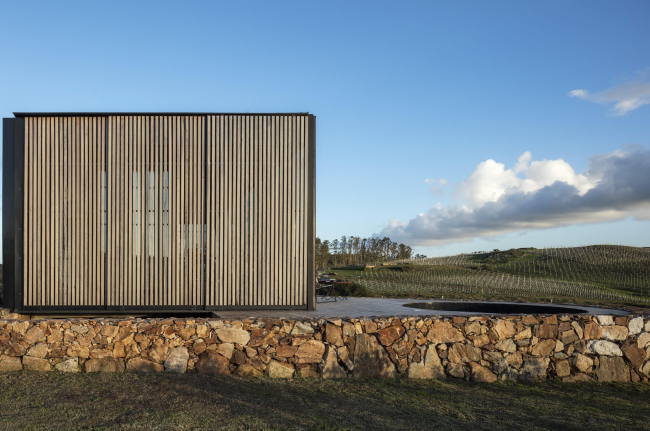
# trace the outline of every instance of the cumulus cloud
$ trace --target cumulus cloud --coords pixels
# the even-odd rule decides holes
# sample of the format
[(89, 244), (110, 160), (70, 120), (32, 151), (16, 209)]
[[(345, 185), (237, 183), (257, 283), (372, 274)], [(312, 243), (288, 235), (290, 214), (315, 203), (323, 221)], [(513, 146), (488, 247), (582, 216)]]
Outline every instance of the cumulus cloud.
[(549, 228), (577, 224), (612, 221), (630, 217), (642, 220), (650, 220), (650, 151), (641, 145), (606, 154), (593, 156), (589, 160), (588, 169), (583, 173), (576, 173), (570, 165), (562, 159), (533, 161), (530, 152), (523, 153), (513, 168), (506, 169), (505, 165), (490, 159), (479, 164), (474, 172), (463, 182), (456, 186), (454, 194), (461, 201), (461, 205), (436, 206), (406, 222), (393, 220), (378, 234), (409, 245), (428, 246), (469, 240), (479, 237), (490, 237), (521, 230)]
[(444, 186), (448, 184), (447, 180), (445, 178), (435, 179), (427, 178), (424, 183), (434, 185), (428, 189), (434, 195), (439, 196), (443, 196), (444, 192), (442, 186)]
[(597, 93), (592, 94), (588, 91), (584, 89), (578, 89), (568, 92), (568, 96), (603, 104), (613, 104), (613, 115), (617, 116), (621, 116), (642, 106), (650, 103), (650, 82), (647, 71), (639, 74), (636, 80), (632, 80)]
[(587, 99), (589, 96), (589, 94), (587, 90), (581, 89), (576, 89), (578, 90), (573, 90), (568, 93), (570, 97), (575, 97), (583, 99)]

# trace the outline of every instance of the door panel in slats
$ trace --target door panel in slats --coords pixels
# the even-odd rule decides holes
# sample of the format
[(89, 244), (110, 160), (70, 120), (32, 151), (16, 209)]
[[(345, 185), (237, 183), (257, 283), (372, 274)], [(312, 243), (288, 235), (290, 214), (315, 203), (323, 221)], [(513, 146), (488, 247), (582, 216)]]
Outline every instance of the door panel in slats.
[(253, 116), (235, 115), (215, 115), (207, 117), (207, 208), (206, 230), (207, 306), (307, 306), (306, 290), (307, 276), (306, 262), (308, 239), (304, 230), (307, 225), (307, 170), (305, 166), (308, 148), (308, 117), (276, 115)]
[(104, 139), (104, 118), (96, 117), (26, 117), (25, 154), (26, 159), (25, 242), (25, 279), (24, 306), (103, 306), (103, 281), (98, 263), (102, 261), (101, 237), (102, 233), (101, 208), (99, 200), (92, 198), (102, 196), (101, 180), (102, 172), (101, 156)]
[(202, 269), (203, 247), (203, 141), (204, 119), (200, 116), (116, 116), (108, 118), (108, 189), (109, 227), (107, 269), (109, 273), (108, 306), (173, 306), (202, 305), (203, 273)]

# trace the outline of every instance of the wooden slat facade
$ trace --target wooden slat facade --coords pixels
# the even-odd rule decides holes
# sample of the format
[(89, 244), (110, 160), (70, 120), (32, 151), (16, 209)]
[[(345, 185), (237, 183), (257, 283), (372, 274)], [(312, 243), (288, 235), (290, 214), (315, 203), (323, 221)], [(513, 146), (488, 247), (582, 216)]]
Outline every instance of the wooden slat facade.
[(306, 189), (308, 180), (306, 138), (309, 125), (309, 116), (248, 116), (228, 115), (207, 117), (207, 184), (220, 185), (208, 191), (207, 202), (207, 240), (206, 249), (207, 305), (214, 306), (229, 304), (252, 306), (260, 304), (276, 306), (307, 304), (307, 271), (306, 258), (309, 242), (307, 230), (308, 205)]
[(24, 235), (25, 253), (23, 278), (25, 285), (23, 300), (26, 306), (91, 306), (102, 304), (104, 299), (104, 281), (102, 271), (103, 251), (100, 242), (102, 238), (102, 187), (104, 135), (105, 118), (71, 117), (31, 117), (25, 119), (25, 224)]
[(82, 310), (269, 308), (314, 308), (314, 203), (315, 117), (307, 114), (141, 114), (33, 115), (14, 119), (24, 121), (24, 136), (4, 145), (24, 146), (24, 151), (5, 152), (5, 170), (10, 157), (24, 157), (20, 181), (24, 183), (22, 257), (5, 252), (5, 259), (22, 259), (22, 287), (16, 296), (16, 308), (27, 310), (69, 309)]

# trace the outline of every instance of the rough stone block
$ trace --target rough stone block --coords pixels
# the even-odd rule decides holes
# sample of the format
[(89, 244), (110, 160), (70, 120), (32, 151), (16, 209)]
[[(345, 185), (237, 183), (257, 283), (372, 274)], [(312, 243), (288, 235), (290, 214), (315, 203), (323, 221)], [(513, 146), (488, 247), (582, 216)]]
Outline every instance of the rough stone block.
[(550, 353), (554, 351), (556, 346), (556, 341), (553, 339), (544, 339), (532, 347), (531, 352), (532, 356), (543, 357), (549, 357)]
[(263, 372), (257, 369), (249, 364), (242, 364), (236, 368), (233, 374), (243, 377), (259, 377), (263, 376)]
[(343, 378), (347, 377), (347, 374), (343, 367), (339, 366), (337, 354), (335, 349), (332, 345), (328, 345), (322, 370), (322, 378)]
[(14, 342), (9, 344), (5, 347), (3, 352), (5, 356), (21, 357), (25, 355), (26, 351), (25, 347), (24, 347), (19, 343), (18, 342)]
[(464, 341), (465, 339), (461, 331), (454, 327), (450, 322), (446, 321), (440, 321), (433, 324), (428, 331), (427, 338), (430, 342), (434, 344), (447, 343), (451, 343), (455, 342)]
[(604, 340), (596, 340), (589, 343), (589, 349), (593, 352), (599, 355), (610, 356), (624, 356), (618, 345), (612, 342)]
[(78, 359), (74, 358), (71, 358), (67, 360), (59, 363), (54, 366), (54, 367), (57, 371), (64, 372), (79, 372), (81, 371), (81, 367), (78, 362)]
[(46, 359), (38, 358), (29, 356), (25, 356), (23, 359), (23, 365), (25, 370), (38, 371), (50, 371), (51, 367), (49, 361)]
[(107, 358), (95, 359), (90, 359), (85, 362), (84, 367), (86, 372), (121, 372), (125, 371), (125, 367), (124, 360), (111, 358), (105, 357)]
[(164, 365), (151, 361), (137, 357), (129, 359), (126, 365), (126, 370), (132, 372), (144, 372), (142, 373), (151, 372), (160, 372), (164, 371)]
[(498, 335), (499, 339), (504, 339), (513, 337), (517, 332), (515, 323), (509, 320), (499, 319), (493, 328)]
[(492, 371), (485, 367), (475, 362), (468, 362), (471, 372), (470, 377), (471, 381), (482, 383), (489, 383), (497, 381), (497, 376)]
[(555, 362), (555, 370), (558, 377), (564, 377), (569, 376), (571, 372), (571, 368), (569, 364), (568, 360), (564, 359), (566, 360), (562, 360)]
[(606, 326), (602, 328), (602, 338), (612, 341), (618, 341), (625, 340), (628, 335), (628, 328), (624, 326), (614, 325), (609, 325), (611, 326)]
[[(325, 333), (325, 341), (330, 344), (337, 346), (342, 346), (343, 344), (341, 327), (333, 324), (327, 323)], [(368, 326), (366, 323), (366, 329)], [(376, 324), (375, 327), (376, 329)]]
[(517, 351), (517, 347), (513, 341), (513, 340), (509, 338), (499, 341), (495, 346), (496, 349), (504, 352), (511, 353)]
[(314, 340), (310, 340), (302, 344), (301, 344), (295, 354), (297, 364), (298, 363), (319, 363), (322, 361), (325, 350), (325, 345), (320, 341)]
[(230, 343), (223, 343), (216, 346), (215, 352), (221, 355), (227, 359), (230, 360), (232, 357), (234, 349), (234, 344)]
[(536, 382), (545, 380), (547, 376), (547, 372), (550, 360), (549, 358), (530, 358), (524, 362), (524, 364), (520, 372), (520, 377), (522, 380)]
[(469, 344), (455, 343), (449, 350), (448, 358), (450, 362), (461, 363), (465, 363), (471, 361), (478, 362), (482, 359), (481, 350)]
[(650, 344), (650, 333), (645, 332), (641, 334), (640, 334), (637, 339), (637, 344), (639, 348), (643, 349), (649, 346)]
[(514, 335), (514, 340), (517, 341), (530, 338), (532, 337), (532, 332), (530, 327), (526, 327), (526, 328)]
[(230, 362), (228, 359), (217, 353), (215, 351), (207, 350), (199, 356), (199, 360), (195, 363), (195, 368), (199, 373), (210, 374), (230, 374), (229, 366)]
[(286, 363), (273, 360), (267, 365), (266, 371), (267, 375), (271, 378), (292, 378), (294, 373), (294, 369), (293, 365)]
[(622, 357), (612, 357), (604, 356), (600, 358), (600, 365), (596, 373), (599, 381), (614, 382), (630, 382), (630, 369), (626, 364)]
[(579, 339), (582, 339), (584, 336), (584, 332), (581, 325), (576, 321), (572, 321), (574, 322), (571, 322), (571, 325), (577, 335)]
[(396, 373), (395, 365), (392, 363), (383, 347), (379, 343), (374, 335), (368, 334), (357, 334), (354, 353), (354, 368), (352, 376), (361, 378), (370, 377), (395, 377)]
[(539, 326), (536, 337), (543, 339), (553, 339), (557, 338), (558, 330), (557, 325), (555, 325), (544, 323)]
[(639, 316), (629, 320), (628, 325), (629, 335), (635, 335), (641, 333), (643, 330), (644, 323), (643, 321), (643, 317)]
[(580, 372), (584, 373), (591, 372), (594, 363), (592, 359), (587, 356), (578, 353), (573, 360), (573, 364)]
[(34, 326), (25, 333), (24, 340), (30, 345), (46, 341), (46, 337), (42, 329), (38, 326)]
[(247, 344), (250, 340), (250, 336), (249, 332), (241, 329), (235, 328), (220, 328), (215, 331), (218, 337), (222, 342), (227, 343), (232, 343), (239, 344), (243, 346)]
[(189, 359), (189, 353), (187, 348), (183, 347), (177, 347), (169, 350), (168, 355), (164, 363), (164, 367), (165, 371), (180, 373), (184, 373), (186, 372)]
[(0, 359), (0, 372), (9, 371), (18, 371), (23, 369), (21, 357), (5, 356)]
[(28, 352), (27, 351), (27, 356), (28, 356), (39, 358), (45, 358), (48, 352), (48, 347), (47, 343), (38, 343), (30, 348)]
[(449, 362), (446, 369), (447, 374), (453, 377), (460, 378), (465, 378), (465, 372), (463, 368), (462, 364), (455, 363)]
[(291, 335), (302, 335), (313, 334), (314, 332), (314, 328), (308, 322), (304, 322), (298, 321), (294, 326), (291, 332)]
[(429, 345), (422, 361), (416, 363), (416, 362), (411, 363), (408, 369), (408, 378), (425, 379), (430, 379), (434, 378), (439, 379), (443, 379), (446, 377), (445, 372), (435, 348)]
[(378, 337), (381, 344), (385, 346), (390, 346), (405, 333), (405, 328), (401, 325), (396, 326), (392, 326), (382, 329), (378, 331)]
[(614, 321), (612, 316), (610, 315), (598, 315), (600, 316), (595, 316), (601, 326), (614, 325)]
[(627, 359), (632, 365), (638, 369), (641, 368), (646, 358), (646, 352), (642, 349), (640, 349), (636, 343), (631, 343), (622, 347), (621, 349)]

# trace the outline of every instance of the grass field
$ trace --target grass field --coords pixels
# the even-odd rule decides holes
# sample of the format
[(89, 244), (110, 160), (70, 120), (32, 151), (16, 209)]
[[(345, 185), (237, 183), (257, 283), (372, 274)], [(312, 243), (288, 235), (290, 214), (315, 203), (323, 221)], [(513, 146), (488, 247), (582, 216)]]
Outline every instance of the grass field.
[(110, 430), (117, 429), (190, 430), (213, 429), (236, 430), (310, 429), (331, 430), (406, 430), (443, 429), (448, 430), (509, 429), (633, 430), (650, 429), (650, 384), (616, 384), (547, 382), (533, 385), (507, 383), (479, 384), (462, 381), (358, 380), (339, 381), (315, 379), (276, 380), (197, 375), (115, 373), (111, 374), (78, 374), (14, 372), (0, 374), (0, 430), (50, 430), (59, 429)]
[(646, 308), (650, 306), (650, 248), (605, 245), (582, 247), (541, 249), (529, 248), (400, 261), (390, 265), (363, 271), (339, 268), (334, 270), (344, 278), (352, 280), (368, 294), (375, 296), (491, 300), (550, 302), (566, 302), (591, 305), (638, 306)]

